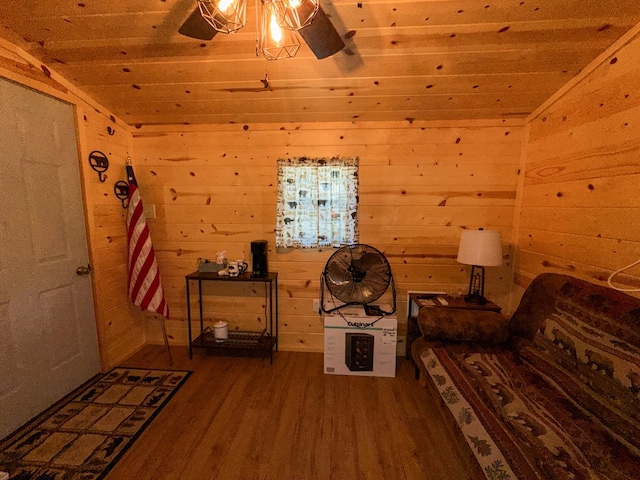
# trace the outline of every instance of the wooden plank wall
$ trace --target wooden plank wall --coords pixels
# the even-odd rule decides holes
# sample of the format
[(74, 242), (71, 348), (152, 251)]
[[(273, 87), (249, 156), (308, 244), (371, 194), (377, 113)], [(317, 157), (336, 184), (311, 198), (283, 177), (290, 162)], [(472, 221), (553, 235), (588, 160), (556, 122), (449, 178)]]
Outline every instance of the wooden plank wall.
[[(640, 136), (638, 129), (640, 114), (640, 27), (635, 27), (572, 82), (552, 98), (528, 119), (525, 175), (518, 232), (518, 254), (516, 258), (516, 283), (520, 288), (513, 299), (517, 301), (523, 290), (536, 275), (545, 272), (558, 272), (573, 275), (600, 284), (605, 283), (610, 273), (640, 258)], [(623, 288), (640, 288), (640, 268), (636, 267), (624, 275), (617, 277), (615, 283)]]
[[(123, 165), (131, 150), (132, 137), (127, 126), (101, 106), (75, 88), (62, 78), (50, 67), (42, 64), (14, 44), (0, 37), (0, 76), (73, 104), (76, 112), (78, 135), (80, 166), (85, 206), (85, 214), (94, 292), (94, 301), (102, 367), (105, 371), (132, 354), (145, 343), (144, 327), (141, 313), (127, 301), (127, 254), (124, 210), (112, 192), (115, 181), (125, 178)], [(89, 167), (88, 158), (92, 150), (103, 151), (108, 157), (110, 163), (105, 182), (101, 183), (96, 172)]]
[[(521, 121), (465, 121), (441, 122), (266, 124), (202, 126), (143, 126), (133, 132), (134, 164), (144, 202), (156, 206), (157, 218), (148, 220), (172, 314), (168, 329), (173, 343), (187, 343), (185, 287), (184, 275), (195, 270), (197, 257), (214, 259), (217, 251), (226, 250), (228, 258), (250, 259), (250, 241), (260, 239), (269, 241), (268, 267), (280, 274), (280, 345), (285, 350), (323, 351), (322, 318), (313, 312), (313, 300), (319, 297), (320, 275), (333, 250), (275, 252), (276, 158), (295, 156), (358, 156), (360, 160), (360, 241), (382, 250), (389, 260), (396, 283), (401, 335), (406, 323), (406, 294), (408, 290), (465, 291), (470, 269), (455, 262), (460, 231), (464, 228), (493, 228), (503, 232), (505, 266), (488, 269), (487, 296), (506, 307), (511, 285), (511, 239), (523, 128)], [(219, 319), (230, 321), (230, 328), (260, 328), (264, 323), (264, 294), (260, 285), (246, 286), (238, 291), (208, 286), (203, 304), (207, 326)], [(148, 324), (148, 342), (162, 343), (158, 322)]]

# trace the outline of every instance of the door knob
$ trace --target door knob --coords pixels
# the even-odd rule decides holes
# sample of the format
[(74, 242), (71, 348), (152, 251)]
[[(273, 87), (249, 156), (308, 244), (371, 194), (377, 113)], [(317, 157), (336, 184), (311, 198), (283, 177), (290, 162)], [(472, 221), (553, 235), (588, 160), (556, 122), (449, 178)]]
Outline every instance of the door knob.
[(90, 265), (89, 264), (86, 266), (79, 266), (76, 270), (76, 274), (80, 276), (84, 275), (88, 275), (90, 274), (92, 270)]

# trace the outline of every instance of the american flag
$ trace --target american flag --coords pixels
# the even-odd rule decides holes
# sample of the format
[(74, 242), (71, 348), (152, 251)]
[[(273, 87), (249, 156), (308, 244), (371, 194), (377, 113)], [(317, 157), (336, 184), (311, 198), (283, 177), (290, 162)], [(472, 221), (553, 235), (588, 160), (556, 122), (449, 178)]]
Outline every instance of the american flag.
[(128, 198), (129, 202), (126, 221), (128, 240), (129, 295), (134, 305), (140, 306), (144, 310), (160, 314), (169, 319), (169, 308), (166, 302), (159, 271), (146, 220), (140, 195), (132, 166), (127, 165), (126, 169), (129, 186)]

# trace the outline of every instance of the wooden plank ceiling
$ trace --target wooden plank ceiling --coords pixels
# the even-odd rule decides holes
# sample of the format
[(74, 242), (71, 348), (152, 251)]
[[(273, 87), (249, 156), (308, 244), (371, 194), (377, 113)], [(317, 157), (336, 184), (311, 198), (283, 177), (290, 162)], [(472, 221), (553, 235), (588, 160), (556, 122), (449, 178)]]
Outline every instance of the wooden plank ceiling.
[(246, 26), (235, 35), (217, 35), (211, 42), (189, 39), (176, 32), (197, 4), (195, 0), (3, 0), (0, 34), (48, 65), (130, 124), (375, 121), (406, 121), (440, 119), (509, 118), (525, 117), (640, 20), (639, 0), (325, 0), (321, 4), (347, 45), (342, 52), (318, 61), (304, 42), (296, 58), (269, 62), (255, 55), (255, 2), (249, 0)]

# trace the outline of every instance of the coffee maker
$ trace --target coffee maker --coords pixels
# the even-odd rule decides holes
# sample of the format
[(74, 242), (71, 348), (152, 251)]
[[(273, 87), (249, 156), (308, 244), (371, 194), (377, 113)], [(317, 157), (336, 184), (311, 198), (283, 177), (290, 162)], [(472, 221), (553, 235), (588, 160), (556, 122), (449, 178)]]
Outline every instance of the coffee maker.
[(251, 251), (253, 256), (252, 263), (252, 270), (251, 277), (266, 277), (268, 272), (267, 267), (267, 240), (257, 240), (251, 242)]

